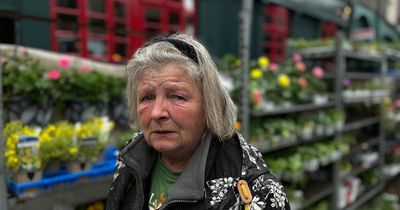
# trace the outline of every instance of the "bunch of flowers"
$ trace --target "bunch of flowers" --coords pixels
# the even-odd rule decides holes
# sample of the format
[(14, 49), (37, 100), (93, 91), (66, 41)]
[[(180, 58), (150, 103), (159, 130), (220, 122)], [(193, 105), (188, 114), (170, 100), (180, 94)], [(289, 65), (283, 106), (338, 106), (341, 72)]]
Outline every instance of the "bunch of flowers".
[(110, 121), (106, 116), (101, 118), (94, 118), (82, 124), (77, 123), (76, 127), (77, 133), (77, 138), (79, 142), (79, 161), (86, 161), (93, 162), (98, 160), (99, 156), (98, 156), (104, 149), (110, 133), (114, 126), (114, 123)]
[(292, 58), (286, 61), (280, 66), (274, 63), (270, 63), (267, 57), (261, 56), (257, 62), (252, 62), (252, 66), (250, 72), (250, 94), (252, 98), (252, 102), (251, 104), (255, 109), (262, 108), (267, 104), (272, 103), (279, 104), (288, 102), (291, 103), (303, 103), (310, 102), (313, 95), (322, 93), (322, 92), (326, 91), (326, 84), (321, 79), (324, 74), (323, 68), (316, 66), (310, 72), (307, 68), (299, 54), (294, 54)]
[(5, 148), (5, 163), (8, 170), (15, 173), (22, 170), (29, 171), (33, 171), (42, 168), (42, 162), (40, 158), (38, 150), (39, 146), (38, 142), (34, 141), (23, 143), (21, 139), (30, 137), (34, 140), (37, 139), (39, 131), (38, 129), (34, 129), (27, 126), (22, 125), (20, 121), (12, 121), (6, 125), (4, 130)]
[(48, 125), (40, 134), (39, 138), (40, 148), (40, 156), (44, 163), (48, 163), (55, 160), (63, 161), (74, 160), (78, 158), (78, 146), (76, 138), (75, 129), (73, 125), (65, 121), (62, 121), (57, 123)]
[(42, 168), (45, 165), (53, 161), (69, 162), (70, 161), (97, 161), (107, 142), (109, 134), (114, 127), (114, 123), (106, 118), (94, 118), (86, 122), (74, 124), (64, 121), (49, 125), (43, 129), (39, 128), (34, 128), (24, 125), (19, 121), (14, 121), (7, 123), (4, 133), (5, 140), (5, 157), (7, 169), (13, 172), (17, 172), (22, 170), (29, 171)]

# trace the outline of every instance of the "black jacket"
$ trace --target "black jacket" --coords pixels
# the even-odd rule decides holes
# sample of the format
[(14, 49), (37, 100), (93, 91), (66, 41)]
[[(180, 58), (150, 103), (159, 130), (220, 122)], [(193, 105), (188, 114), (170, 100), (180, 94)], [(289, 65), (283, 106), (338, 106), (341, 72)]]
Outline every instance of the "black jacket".
[[(281, 184), (269, 172), (261, 154), (252, 146), (246, 143), (240, 135), (236, 134), (232, 138), (221, 141), (211, 135), (206, 135), (194, 154), (185, 170), (178, 179), (161, 209), (175, 210), (190, 209), (213, 209), (236, 210), (244, 209), (236, 185), (237, 181), (242, 179), (247, 181), (252, 192), (253, 198), (249, 209), (286, 210), (290, 209), (286, 195)], [(157, 152), (147, 145), (142, 134), (138, 133), (128, 145), (120, 152), (117, 168), (107, 201), (107, 210), (135, 210), (148, 209), (148, 198), (151, 176), (151, 172), (156, 160)]]

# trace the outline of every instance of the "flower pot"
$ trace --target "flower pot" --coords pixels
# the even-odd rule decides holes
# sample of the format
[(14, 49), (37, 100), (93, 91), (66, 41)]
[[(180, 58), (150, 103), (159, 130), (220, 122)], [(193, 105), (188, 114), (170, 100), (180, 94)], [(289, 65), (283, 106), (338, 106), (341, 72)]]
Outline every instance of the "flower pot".
[(313, 139), (312, 138), (313, 134), (313, 130), (310, 126), (309, 128), (303, 128), (301, 132), (301, 138), (305, 140)]
[(304, 163), (304, 169), (307, 171), (311, 172), (315, 171), (319, 168), (319, 164), (318, 160), (314, 159), (310, 160), (309, 160)]
[(60, 173), (60, 172), (62, 169), (62, 165), (61, 161), (57, 160), (53, 160), (55, 161), (52, 161), (46, 164), (43, 170), (44, 174), (47, 176), (52, 176), (56, 174)]
[(324, 95), (317, 94), (313, 96), (313, 103), (317, 105), (326, 104), (328, 101), (328, 96), (326, 94)]
[(42, 170), (28, 171), (22, 170), (24, 171), (20, 171), (14, 174), (13, 175), (13, 180), (14, 180), (16, 184), (26, 183), (28, 182), (37, 181), (41, 179), (43, 175), (43, 171)]
[(43, 126), (49, 124), (51, 119), (52, 113), (52, 105), (50, 102), (46, 105), (42, 105), (34, 103), (28, 99), (23, 97), (16, 96), (11, 98), (5, 102), (5, 117), (6, 121), (19, 120), (24, 124)]
[(88, 161), (80, 162), (82, 161), (70, 161), (66, 163), (67, 171), (70, 172), (76, 173), (77, 172), (86, 171), (91, 169), (92, 163)]

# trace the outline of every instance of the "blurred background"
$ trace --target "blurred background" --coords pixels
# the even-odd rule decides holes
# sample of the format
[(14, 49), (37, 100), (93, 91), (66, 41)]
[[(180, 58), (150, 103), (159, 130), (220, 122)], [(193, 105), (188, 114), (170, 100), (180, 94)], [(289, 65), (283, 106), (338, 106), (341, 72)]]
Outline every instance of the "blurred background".
[(125, 65), (135, 51), (151, 38), (178, 33), (186, 33), (194, 36), (207, 47), (218, 66), (221, 80), (238, 106), (237, 130), (262, 153), (271, 171), (283, 183), (292, 208), (298, 210), (349, 210), (353, 209), (372, 210), (399, 210), (400, 204), (400, 0), (34, 0), (0, 0), (0, 69), (1, 73), (0, 92), (0, 130), (2, 134), (0, 152), (0, 209), (102, 210), (111, 183), (118, 151), (132, 136), (135, 131), (129, 126), (125, 92)]

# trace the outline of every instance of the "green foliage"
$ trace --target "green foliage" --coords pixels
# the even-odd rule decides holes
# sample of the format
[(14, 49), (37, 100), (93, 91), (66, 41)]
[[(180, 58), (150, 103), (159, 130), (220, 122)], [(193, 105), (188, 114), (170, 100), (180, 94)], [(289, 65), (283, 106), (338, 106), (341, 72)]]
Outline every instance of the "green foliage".
[(300, 39), (291, 39), (289, 43), (290, 47), (297, 49), (310, 48), (315, 47), (330, 46), (334, 46), (336, 42), (335, 39), (331, 38), (327, 39), (323, 39), (307, 40), (303, 38), (298, 38)]
[(3, 67), (2, 77), (3, 79), (2, 83), (3, 83), (4, 100), (6, 101), (10, 100), (14, 96), (20, 96), (28, 99), (33, 102), (41, 105), (45, 105), (54, 100), (54, 95), (57, 91), (53, 86), (54, 81), (50, 80), (47, 75), (48, 71), (47, 69), (40, 65), (39, 61), (28, 55), (18, 56), (2, 55), (4, 60)]

